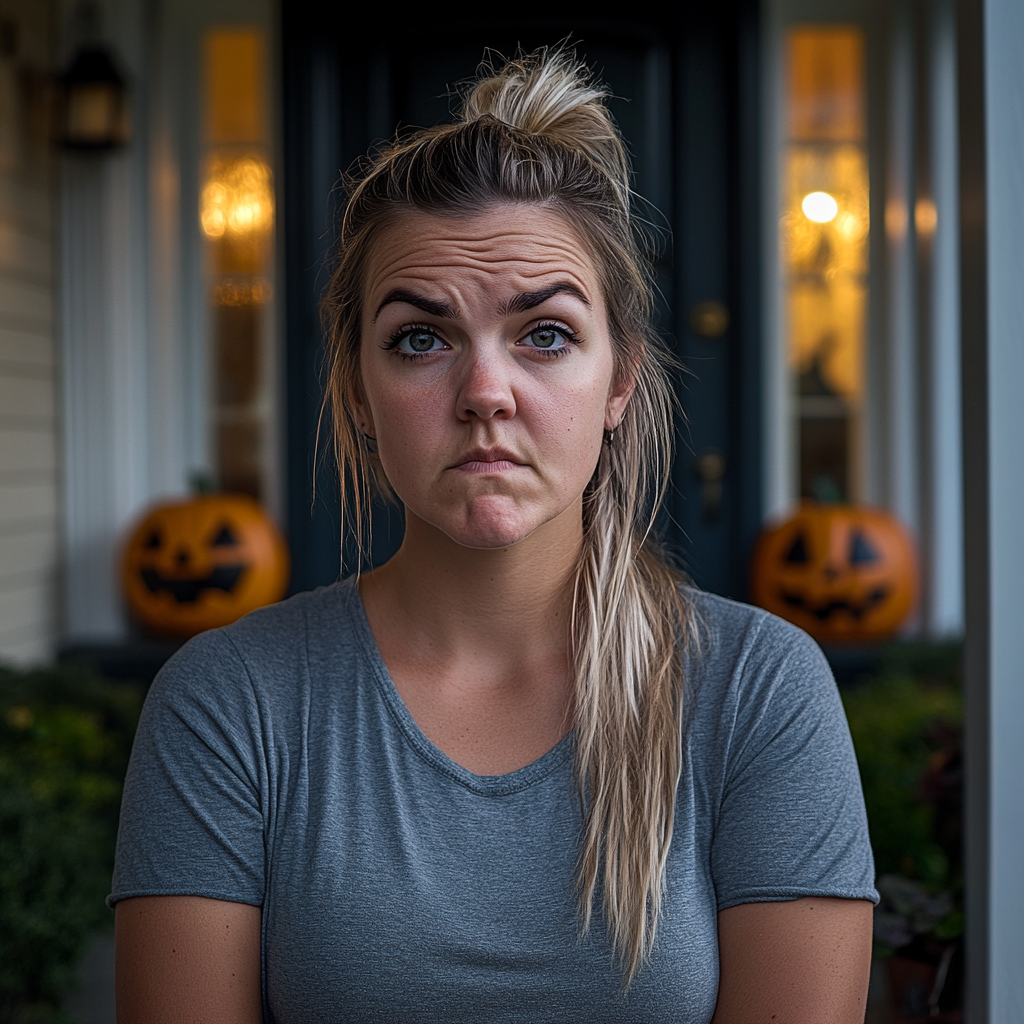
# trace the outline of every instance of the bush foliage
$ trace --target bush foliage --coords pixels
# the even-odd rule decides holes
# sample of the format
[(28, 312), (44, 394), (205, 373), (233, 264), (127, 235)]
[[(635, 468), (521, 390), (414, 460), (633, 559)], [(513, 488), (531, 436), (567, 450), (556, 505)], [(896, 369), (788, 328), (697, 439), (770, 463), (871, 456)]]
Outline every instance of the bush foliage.
[(109, 890), (121, 789), (142, 698), (141, 689), (129, 684), (110, 684), (81, 666), (64, 665), (22, 673), (0, 667), (0, 1021), (21, 1024), (62, 1019), (56, 1009), (69, 987), (89, 933), (110, 921), (103, 901)]
[(962, 933), (962, 695), (959, 646), (907, 645), (890, 649), (875, 677), (843, 690), (843, 698), (860, 768), (882, 903), (876, 916), (876, 949), (884, 954), (921, 936), (936, 940), (954, 939)]

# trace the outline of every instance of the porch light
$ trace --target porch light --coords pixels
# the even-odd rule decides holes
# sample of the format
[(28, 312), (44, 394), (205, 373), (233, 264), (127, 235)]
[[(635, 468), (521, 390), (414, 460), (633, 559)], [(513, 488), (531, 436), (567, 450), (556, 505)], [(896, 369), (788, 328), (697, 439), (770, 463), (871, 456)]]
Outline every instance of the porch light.
[(827, 223), (833, 220), (838, 212), (838, 205), (836, 201), (830, 194), (817, 190), (806, 195), (802, 201), (801, 206), (802, 211), (808, 219), (817, 223)]
[(226, 235), (235, 237), (264, 233), (272, 227), (274, 206), (271, 170), (265, 162), (253, 155), (213, 160), (201, 199), (200, 222), (205, 235), (212, 239), (220, 239)]
[(65, 148), (83, 151), (107, 151), (125, 145), (130, 139), (130, 119), (125, 80), (119, 71), (110, 52), (102, 46), (88, 45), (79, 49), (61, 80), (64, 96), (60, 141)]

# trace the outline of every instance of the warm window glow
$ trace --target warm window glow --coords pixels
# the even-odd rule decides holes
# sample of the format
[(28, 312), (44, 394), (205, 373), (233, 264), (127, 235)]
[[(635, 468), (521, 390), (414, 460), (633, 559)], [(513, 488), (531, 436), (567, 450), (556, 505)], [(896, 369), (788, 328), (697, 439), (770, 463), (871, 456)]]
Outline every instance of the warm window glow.
[(207, 142), (218, 145), (231, 144), (249, 144), (266, 139), (266, 105), (263, 93), (265, 56), (263, 32), (247, 26), (209, 30), (204, 39), (204, 54), (206, 69), (206, 99), (205, 134)]
[(781, 239), (789, 358), (798, 444), (800, 496), (830, 500), (855, 498), (859, 492), (858, 465), (860, 411), (862, 406), (867, 294), (869, 199), (864, 106), (864, 44), (862, 31), (852, 26), (794, 26), (788, 33), (787, 141), (784, 149)]
[(265, 31), (249, 25), (208, 30), (203, 40), (203, 115), (205, 146), (198, 220), (206, 240), (213, 406), (212, 445), (217, 483), (221, 489), (265, 497), (272, 449), (269, 443), (273, 402), (269, 376), (273, 261), (274, 193), (268, 134)]
[(834, 25), (830, 26), (794, 26), (788, 33), (788, 135), (791, 140), (842, 141), (865, 138), (863, 90), (864, 41), (862, 32), (857, 27)]

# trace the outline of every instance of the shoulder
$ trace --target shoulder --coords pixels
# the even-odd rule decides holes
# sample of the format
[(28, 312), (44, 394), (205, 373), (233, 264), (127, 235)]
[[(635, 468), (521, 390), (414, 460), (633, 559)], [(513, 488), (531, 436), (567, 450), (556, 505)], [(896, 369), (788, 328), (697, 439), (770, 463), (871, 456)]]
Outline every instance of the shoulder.
[(838, 693), (830, 667), (817, 643), (799, 628), (762, 609), (690, 589), (687, 593), (696, 621), (694, 635), (685, 659), (685, 689), (691, 699), (690, 718), (698, 732), (726, 728), (752, 729), (773, 722), (779, 725), (799, 717), (815, 720), (844, 718)]
[(359, 599), (352, 581), (297, 594), (283, 602), (254, 611), (231, 625), (202, 633), (188, 641), (166, 664), (153, 683), (148, 703), (186, 699), (221, 706), (273, 699), (277, 690), (293, 692), (296, 683), (311, 679), (311, 666), (346, 658), (346, 649), (359, 642)]
[(281, 602), (256, 610), (230, 625), (202, 636), (218, 636), (236, 649), (243, 658), (270, 656), (293, 647), (306, 647), (311, 643), (321, 642), (328, 638), (344, 643), (359, 630), (361, 607), (354, 577), (332, 585), (299, 593)]
[(800, 669), (832, 677), (826, 660), (818, 644), (800, 628), (762, 609), (687, 587), (684, 592), (694, 612), (694, 624), (691, 648), (694, 667), (703, 673), (739, 673), (748, 677), (770, 667)]
[(683, 703), (686, 726), (685, 746), (691, 790), (699, 794), (711, 823), (711, 861), (719, 910), (741, 903), (823, 896), (878, 900), (872, 885), (873, 867), (857, 764), (839, 692), (826, 659), (817, 644), (802, 630), (764, 611), (710, 595), (692, 593), (693, 607), (702, 622), (700, 644), (694, 643), (687, 656)]

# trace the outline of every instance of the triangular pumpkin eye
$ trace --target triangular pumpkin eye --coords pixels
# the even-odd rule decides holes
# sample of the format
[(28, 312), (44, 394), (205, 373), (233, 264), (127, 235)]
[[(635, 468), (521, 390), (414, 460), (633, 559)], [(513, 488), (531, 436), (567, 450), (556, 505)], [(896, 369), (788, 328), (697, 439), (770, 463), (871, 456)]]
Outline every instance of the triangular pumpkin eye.
[(860, 529), (852, 533), (850, 544), (849, 563), (853, 565), (866, 565), (878, 562), (881, 556), (868, 540)]
[(211, 547), (237, 546), (238, 542), (238, 538), (228, 525), (224, 524), (211, 543)]
[(803, 534), (799, 534), (793, 542), (783, 559), (784, 562), (791, 564), (807, 564), (810, 560)]
[(160, 531), (154, 528), (147, 537), (142, 546), (146, 549), (159, 549), (162, 544), (162, 537)]

